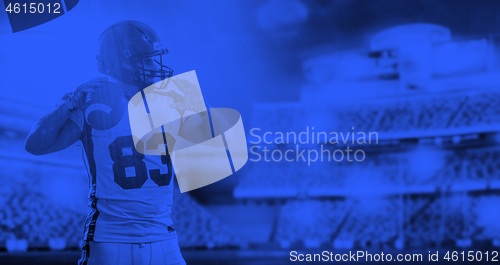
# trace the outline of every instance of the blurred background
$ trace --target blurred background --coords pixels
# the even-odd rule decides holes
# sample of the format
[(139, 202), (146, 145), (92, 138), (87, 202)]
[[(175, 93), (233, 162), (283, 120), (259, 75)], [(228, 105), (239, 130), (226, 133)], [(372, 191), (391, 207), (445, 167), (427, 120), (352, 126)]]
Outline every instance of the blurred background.
[[(500, 56), (500, 21), (498, 1), (355, 1), (347, 0), (325, 1), (276, 0), (264, 1), (118, 1), (82, 1), (67, 14), (37, 27), (12, 34), (6, 13), (0, 11), (0, 89), (0, 260), (0, 264), (49, 264), (76, 263), (86, 215), (87, 177), (78, 146), (51, 155), (33, 156), (24, 151), (24, 140), (35, 121), (53, 108), (58, 98), (98, 75), (94, 49), (100, 33), (114, 22), (129, 19), (142, 21), (155, 29), (170, 52), (165, 61), (178, 74), (195, 69), (203, 94), (213, 107), (234, 108), (241, 113), (247, 135), (250, 159), (242, 170), (223, 180), (195, 191), (181, 194), (175, 188), (173, 216), (183, 254), (188, 264), (282, 264), (289, 261), (291, 250), (319, 253), (324, 250), (342, 253), (351, 250), (369, 250), (374, 253), (426, 253), (430, 250), (496, 250), (500, 245), (500, 134)], [(333, 161), (266, 161), (257, 157), (265, 151), (307, 150), (343, 150), (348, 147), (365, 151), (363, 162)], [(292, 140), (276, 141), (277, 132), (377, 132), (378, 142), (369, 144), (316, 142), (303, 144)], [(254, 133), (262, 137), (266, 131), (269, 143), (255, 143), (257, 138), (249, 132), (256, 128)]]

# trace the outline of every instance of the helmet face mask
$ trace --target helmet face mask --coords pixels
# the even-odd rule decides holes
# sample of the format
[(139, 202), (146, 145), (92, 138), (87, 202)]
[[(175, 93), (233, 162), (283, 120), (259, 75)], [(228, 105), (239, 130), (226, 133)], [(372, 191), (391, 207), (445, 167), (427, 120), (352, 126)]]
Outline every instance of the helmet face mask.
[(170, 78), (173, 74), (173, 70), (169, 67), (163, 64), (163, 55), (168, 54), (168, 51), (161, 42), (159, 37), (153, 29), (144, 23), (129, 20), (116, 23), (105, 30), (99, 38), (96, 57), (98, 61), (99, 71), (103, 73), (114, 77), (125, 83), (138, 86), (141, 89), (161, 81), (160, 89), (164, 88), (168, 85)]
[(155, 84), (161, 80), (160, 86), (155, 88), (161, 89), (165, 89), (168, 84), (173, 74), (173, 70), (169, 67), (162, 64), (163, 55), (155, 55), (157, 56), (143, 58), (141, 61), (142, 62), (141, 66), (137, 66), (140, 72), (139, 75), (140, 75), (144, 84), (150, 85)]

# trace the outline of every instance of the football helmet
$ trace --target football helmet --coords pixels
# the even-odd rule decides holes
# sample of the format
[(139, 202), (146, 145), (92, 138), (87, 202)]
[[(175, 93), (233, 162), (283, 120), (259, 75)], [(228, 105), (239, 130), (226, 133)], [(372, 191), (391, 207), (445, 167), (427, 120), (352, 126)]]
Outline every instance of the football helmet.
[[(142, 89), (152, 84), (153, 77), (162, 79), (161, 88), (165, 88), (170, 80), (169, 78), (173, 75), (173, 70), (169, 67), (163, 64), (163, 55), (168, 54), (168, 51), (161, 42), (159, 37), (155, 31), (147, 25), (138, 21), (129, 20), (116, 23), (107, 28), (100, 36), (98, 41), (96, 55), (98, 63), (98, 70), (102, 73), (114, 77), (127, 84), (139, 86)], [(144, 65), (148, 62), (153, 64), (159, 69), (153, 69)]]

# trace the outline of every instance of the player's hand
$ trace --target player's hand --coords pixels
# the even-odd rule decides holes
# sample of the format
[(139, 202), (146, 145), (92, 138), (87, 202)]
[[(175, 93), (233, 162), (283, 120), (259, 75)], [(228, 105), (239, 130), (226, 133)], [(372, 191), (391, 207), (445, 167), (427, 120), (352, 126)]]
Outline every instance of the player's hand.
[(179, 89), (184, 95), (184, 100), (176, 102), (170, 104), (170, 108), (181, 110), (188, 110), (193, 111), (197, 113), (204, 111), (206, 109), (200, 88), (196, 85), (195, 85), (184, 79), (178, 78), (173, 78), (172, 81)]
[(92, 99), (92, 93), (97, 89), (103, 86), (105, 81), (108, 79), (104, 77), (102, 78), (96, 78), (79, 86), (74, 92), (68, 93), (65, 97), (65, 103), (69, 110), (73, 112), (74, 111), (83, 108), (84, 105)]

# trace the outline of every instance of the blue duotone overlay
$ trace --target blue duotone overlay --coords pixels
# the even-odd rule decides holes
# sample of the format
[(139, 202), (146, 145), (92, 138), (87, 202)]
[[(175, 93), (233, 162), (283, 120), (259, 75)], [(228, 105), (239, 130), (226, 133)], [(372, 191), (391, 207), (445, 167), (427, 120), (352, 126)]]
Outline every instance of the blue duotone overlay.
[[(124, 20), (137, 20), (154, 27), (169, 52), (162, 61), (178, 74), (195, 70), (204, 98), (212, 107), (238, 110), (243, 123), (249, 160), (239, 171), (217, 182), (182, 194), (175, 179), (172, 217), (184, 258), (188, 264), (284, 264), (306, 253), (365, 251), (376, 254), (422, 253), (424, 261), (439, 250), (439, 262), (445, 262), (446, 251), (456, 251), (461, 262), (461, 251), (473, 251), (474, 260), (492, 260), (500, 244), (500, 214), (499, 141), (500, 119), (498, 77), (500, 72), (498, 3), (494, 1), (299, 1), (265, 0), (256, 2), (236, 1), (199, 1), (187, 2), (151, 1), (79, 1), (61, 15), (38, 25), (15, 29), (8, 11), (0, 10), (0, 173), (0, 264), (27, 264), (34, 254), (42, 264), (77, 263), (85, 218), (88, 214), (87, 199), (89, 182), (80, 148), (75, 145), (62, 152), (36, 157), (24, 151), (24, 140), (37, 119), (50, 111), (64, 94), (99, 75), (95, 56), (98, 36), (111, 24)], [(54, 249), (68, 249), (67, 255)]]

